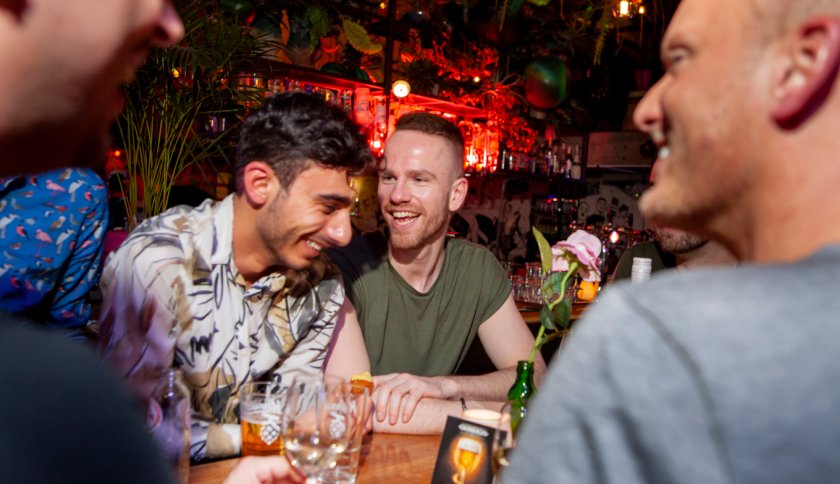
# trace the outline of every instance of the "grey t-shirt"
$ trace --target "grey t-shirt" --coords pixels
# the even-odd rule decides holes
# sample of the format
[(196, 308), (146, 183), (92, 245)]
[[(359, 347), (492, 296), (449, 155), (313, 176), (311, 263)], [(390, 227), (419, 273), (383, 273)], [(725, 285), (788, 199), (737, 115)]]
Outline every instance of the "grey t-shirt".
[(840, 482), (840, 363), (840, 297), (840, 247), (835, 245), (795, 264), (693, 270), (689, 273), (667, 274), (640, 285), (615, 284), (575, 327), (574, 334), (550, 364), (548, 375), (519, 436), (512, 464), (503, 481), (507, 483), (565, 482), (572, 483), (761, 483), (817, 483)]

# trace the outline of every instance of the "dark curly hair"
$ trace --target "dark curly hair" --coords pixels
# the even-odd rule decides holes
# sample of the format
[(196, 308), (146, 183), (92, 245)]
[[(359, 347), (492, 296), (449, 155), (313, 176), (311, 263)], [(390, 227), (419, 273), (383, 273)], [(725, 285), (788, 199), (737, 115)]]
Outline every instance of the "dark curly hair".
[(325, 168), (345, 169), (351, 174), (359, 173), (374, 159), (357, 125), (351, 121), (341, 108), (329, 105), (318, 95), (300, 92), (290, 92), (271, 97), (255, 112), (244, 121), (236, 153), (235, 166), (238, 192), (242, 190), (242, 171), (247, 164), (253, 161), (261, 161), (270, 165), (283, 186), (288, 189), (298, 175), (314, 163)]
[(435, 114), (420, 112), (416, 112), (403, 115), (397, 121), (395, 127), (395, 132), (406, 130), (413, 130), (440, 137), (449, 142), (457, 158), (453, 160), (457, 168), (458, 177), (463, 175), (463, 154), (465, 150), (465, 144), (463, 135), (460, 129), (457, 125), (443, 117)]

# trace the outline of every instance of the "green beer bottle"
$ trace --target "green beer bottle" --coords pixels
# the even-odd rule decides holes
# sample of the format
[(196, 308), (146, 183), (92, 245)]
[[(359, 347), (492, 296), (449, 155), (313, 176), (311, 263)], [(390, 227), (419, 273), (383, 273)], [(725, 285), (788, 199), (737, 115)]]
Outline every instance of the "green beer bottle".
[(513, 385), (508, 392), (507, 398), (511, 405), (511, 427), (514, 434), (516, 433), (520, 423), (527, 413), (529, 399), (535, 394), (536, 390), (533, 380), (534, 368), (533, 362), (527, 361), (518, 361), (516, 379)]

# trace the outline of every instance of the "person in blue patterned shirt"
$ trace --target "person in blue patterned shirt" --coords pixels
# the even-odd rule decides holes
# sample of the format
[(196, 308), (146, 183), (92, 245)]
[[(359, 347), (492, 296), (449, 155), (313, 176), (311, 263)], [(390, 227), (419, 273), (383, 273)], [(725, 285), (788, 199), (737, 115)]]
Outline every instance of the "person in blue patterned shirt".
[(103, 181), (93, 170), (84, 168), (66, 168), (33, 175), (19, 175), (0, 180), (0, 309), (7, 312), (21, 314), (51, 326), (69, 329), (82, 327), (90, 318), (91, 308), (86, 296), (98, 281), (102, 249), (108, 216), (107, 192)]

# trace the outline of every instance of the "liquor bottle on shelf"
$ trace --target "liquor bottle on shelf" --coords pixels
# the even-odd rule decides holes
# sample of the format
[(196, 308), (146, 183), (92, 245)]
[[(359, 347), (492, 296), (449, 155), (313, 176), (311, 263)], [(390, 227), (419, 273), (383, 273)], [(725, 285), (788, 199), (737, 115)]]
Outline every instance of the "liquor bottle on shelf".
[(559, 175), (558, 149), (558, 144), (557, 140), (553, 140), (551, 144), (546, 151), (546, 155), (547, 175), (551, 177)]
[(500, 147), (499, 151), (498, 156), (497, 166), (500, 173), (504, 173), (509, 171), (508, 159), (509, 155), (509, 151), (505, 145), (500, 143)]
[(572, 177), (573, 158), (572, 153), (572, 149), (570, 144), (567, 144), (566, 146), (564, 162), (564, 175), (566, 179), (571, 179)]
[(582, 177), (582, 166), (580, 144), (575, 146), (574, 157), (572, 158), (571, 175), (572, 180), (580, 180)]

